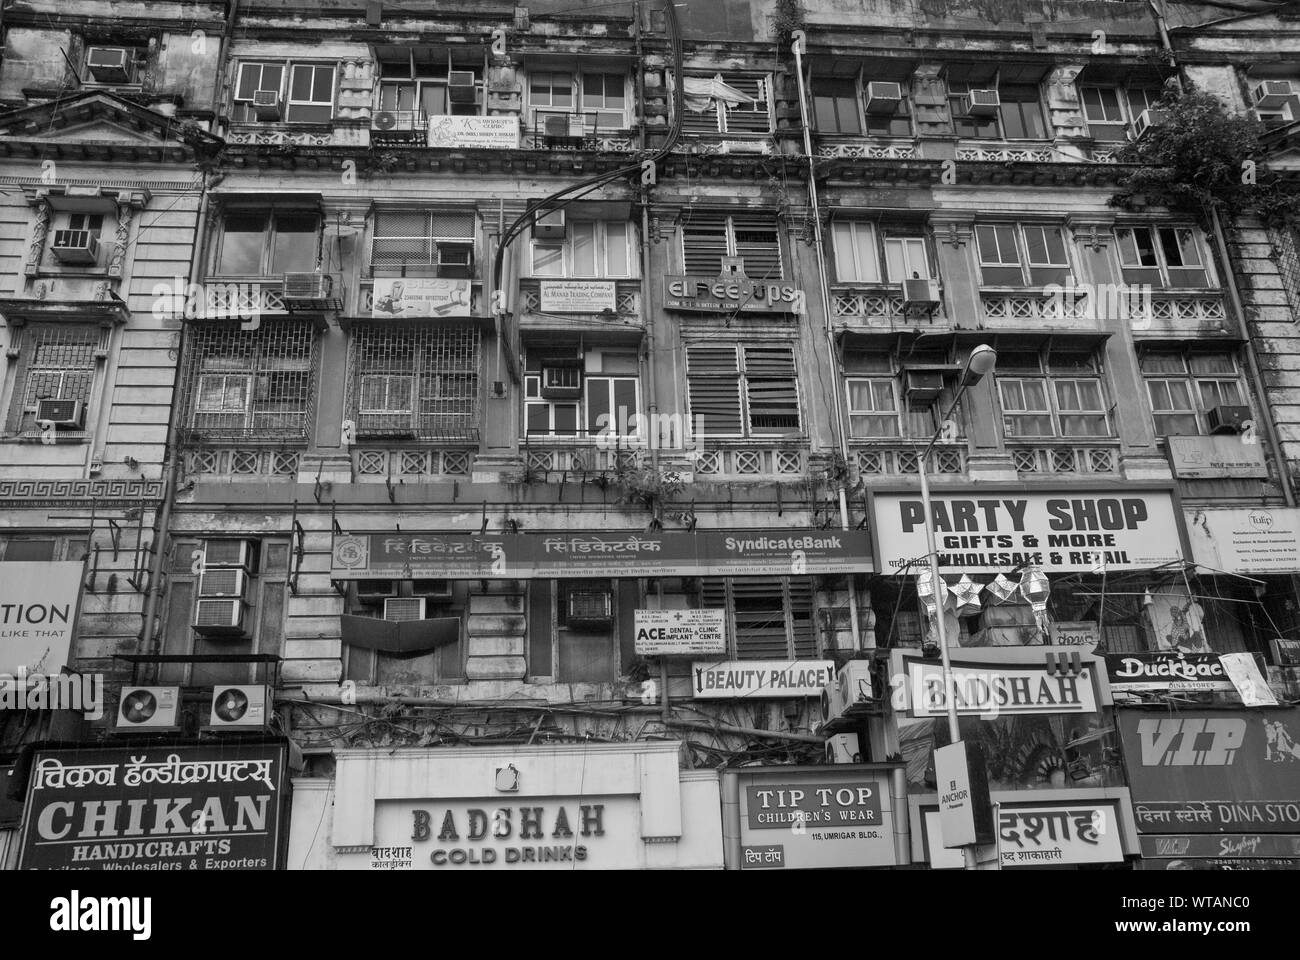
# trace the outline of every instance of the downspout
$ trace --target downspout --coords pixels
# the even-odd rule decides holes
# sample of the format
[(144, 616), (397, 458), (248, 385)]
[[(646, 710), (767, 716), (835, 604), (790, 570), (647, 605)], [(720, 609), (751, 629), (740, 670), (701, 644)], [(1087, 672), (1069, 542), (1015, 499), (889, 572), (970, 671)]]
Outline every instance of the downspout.
[[(824, 322), (827, 357), (832, 373), (838, 370), (833, 332), (830, 315), (830, 294), (822, 235), (819, 197), (816, 182), (816, 165), (807, 113), (807, 100), (803, 74), (802, 54), (806, 39), (803, 31), (796, 31), (791, 46), (795, 58), (801, 127), (809, 171), (808, 184), (809, 198), (813, 216), (813, 236)], [(848, 468), (849, 456), (843, 394), (837, 382), (833, 391), (835, 416), (834, 425), (839, 451), (844, 468), (838, 477), (838, 497), (842, 530), (850, 530), (845, 481)], [(859, 621), (857, 588), (854, 573), (847, 574), (849, 597), (850, 625), (854, 651), (863, 649)]]

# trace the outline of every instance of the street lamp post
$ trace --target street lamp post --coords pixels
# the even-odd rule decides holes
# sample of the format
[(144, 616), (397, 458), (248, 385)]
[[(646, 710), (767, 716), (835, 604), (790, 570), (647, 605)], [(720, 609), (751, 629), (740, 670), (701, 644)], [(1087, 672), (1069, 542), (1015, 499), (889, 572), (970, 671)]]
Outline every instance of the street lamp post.
[[(976, 383), (993, 370), (997, 358), (996, 351), (988, 345), (982, 344), (975, 347), (968, 358), (952, 402), (941, 418), (934, 433), (918, 460), (918, 472), (920, 480), (927, 554), (929, 562), (931, 587), (936, 604), (935, 623), (941, 657), (950, 740), (954, 744), (960, 741), (958, 714), (955, 702), (955, 686), (946, 634), (944, 613), (940, 589), (940, 575), (932, 506), (926, 467), (929, 455), (966, 388)], [(962, 848), (965, 870), (975, 867), (973, 849), (967, 846)]]

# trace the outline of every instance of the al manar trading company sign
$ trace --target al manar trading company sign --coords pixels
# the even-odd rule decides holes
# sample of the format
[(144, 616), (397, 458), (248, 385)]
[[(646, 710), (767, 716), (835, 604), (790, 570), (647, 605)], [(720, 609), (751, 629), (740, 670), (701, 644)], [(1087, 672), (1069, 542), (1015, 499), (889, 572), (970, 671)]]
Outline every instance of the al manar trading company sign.
[[(1150, 490), (1131, 493), (1079, 494), (1032, 493), (938, 494), (931, 497), (940, 567), (951, 572), (1004, 573), (1023, 564), (1040, 565), (1046, 573), (1083, 572), (1145, 569), (1182, 559), (1179, 522), (1169, 490)], [(878, 570), (897, 571), (926, 556), (925, 513), (920, 497), (911, 493), (876, 493), (872, 498)]]

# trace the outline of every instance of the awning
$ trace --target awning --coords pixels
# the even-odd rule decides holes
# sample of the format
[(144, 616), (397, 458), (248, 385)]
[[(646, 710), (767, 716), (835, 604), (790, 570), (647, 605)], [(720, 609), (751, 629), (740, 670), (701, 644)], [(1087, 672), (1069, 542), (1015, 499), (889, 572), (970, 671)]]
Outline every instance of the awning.
[(458, 642), (460, 635), (460, 618), (455, 617), (405, 621), (396, 621), (342, 614), (340, 618), (342, 643), (350, 646), (396, 654), (415, 654), (429, 651)]

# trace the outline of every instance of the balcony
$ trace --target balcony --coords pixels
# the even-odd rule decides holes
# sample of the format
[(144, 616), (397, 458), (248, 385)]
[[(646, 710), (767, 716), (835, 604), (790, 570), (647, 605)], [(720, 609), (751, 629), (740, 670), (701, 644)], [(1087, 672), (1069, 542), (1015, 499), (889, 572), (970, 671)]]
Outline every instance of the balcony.
[[(910, 441), (873, 441), (868, 444), (855, 443), (851, 455), (851, 462), (856, 468), (860, 478), (867, 479), (882, 477), (917, 475), (919, 457), (929, 437)], [(963, 440), (952, 444), (939, 443), (935, 445), (929, 464), (929, 474), (959, 476), (964, 475), (966, 470), (966, 444)]]
[(300, 451), (295, 450), (233, 449), (200, 449), (187, 451), (185, 455), (185, 473), (192, 476), (217, 475), (224, 477), (253, 477), (261, 479), (270, 477), (296, 478), (301, 455)]
[(425, 146), (428, 141), (428, 116), (423, 110), (381, 110), (372, 114), (370, 140), (372, 146)]
[(973, 162), (1026, 163), (1077, 162), (1078, 158), (1074, 158), (1063, 155), (1049, 144), (987, 143), (977, 144), (959, 144), (956, 149), (956, 160), (961, 161)]
[(941, 302), (930, 308), (913, 306), (908, 307), (900, 291), (900, 284), (864, 285), (833, 285), (831, 292), (832, 306), (837, 325), (848, 330), (881, 330), (886, 331), (934, 327), (946, 328), (950, 325)]
[(1007, 442), (1007, 449), (1018, 474), (1062, 475), (1115, 476), (1118, 472), (1119, 444), (1105, 439), (1089, 443), (1078, 440), (1058, 441), (1047, 440), (1031, 442)]
[(358, 482), (384, 482), (392, 478), (408, 479), (415, 478), (439, 478), (458, 479), (469, 477), (475, 449), (367, 449), (353, 448), (353, 473)]
[(895, 140), (851, 138), (832, 141), (824, 135), (815, 149), (818, 157), (838, 159), (886, 159), (903, 160), (920, 158), (920, 150), (914, 140)]
[(1136, 336), (1161, 338), (1223, 335), (1229, 332), (1227, 309), (1222, 294), (1215, 291), (1183, 292), (1176, 293), (1158, 291), (1149, 293), (1149, 308), (1132, 312), (1128, 318), (1130, 326)]
[(579, 432), (567, 436), (546, 432), (529, 432), (521, 443), (522, 462), (532, 478), (546, 482), (583, 478), (588, 475), (610, 475), (621, 469), (629, 469), (640, 465), (646, 449), (646, 443), (635, 438), (610, 434), (595, 434)]
[(596, 113), (540, 113), (533, 126), (525, 127), (522, 148), (537, 150), (583, 150), (603, 152), (630, 152), (638, 148), (636, 132), (619, 125), (602, 125)]
[[(641, 281), (637, 279), (612, 280), (545, 278), (520, 279), (519, 311), (522, 326), (538, 325), (536, 321), (544, 321), (544, 315), (589, 316), (607, 326), (608, 318), (615, 317), (629, 322), (644, 323), (641, 307)], [(528, 314), (539, 315), (530, 319)]]
[(807, 477), (809, 466), (809, 453), (806, 440), (765, 441), (757, 438), (749, 440), (740, 440), (724, 443), (712, 442), (704, 449), (693, 452), (695, 481), (715, 482), (720, 481), (742, 482), (803, 479)]
[(1097, 329), (1099, 316), (1104, 315), (1104, 304), (1086, 288), (1067, 286), (1054, 293), (1033, 290), (1011, 291), (982, 290), (980, 296), (984, 328), (992, 330), (1011, 330), (1024, 331), (1041, 324), (1060, 329)]

